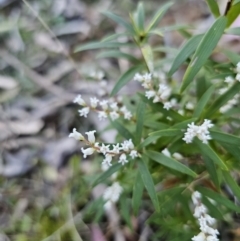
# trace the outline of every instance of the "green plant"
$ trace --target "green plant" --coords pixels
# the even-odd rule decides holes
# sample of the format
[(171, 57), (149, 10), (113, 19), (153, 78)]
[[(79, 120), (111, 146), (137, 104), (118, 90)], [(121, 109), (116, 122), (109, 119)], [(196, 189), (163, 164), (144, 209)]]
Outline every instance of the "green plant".
[[(90, 99), (89, 105), (80, 95), (73, 101), (83, 107), (79, 110), (80, 116), (86, 117), (91, 110), (97, 112), (100, 120), (109, 118), (111, 127), (116, 129), (118, 133), (115, 143), (98, 143), (95, 138), (95, 131), (86, 132), (87, 139), (75, 129), (69, 136), (84, 142), (89, 148), (82, 150), (84, 157), (97, 153), (103, 154), (104, 158), (102, 165), (104, 172), (97, 177), (92, 183), (92, 187), (103, 182), (114, 182), (112, 186), (107, 188), (103, 196), (106, 211), (119, 200), (119, 208), (123, 219), (131, 229), (131, 215), (138, 215), (140, 209), (146, 208), (152, 213), (147, 223), (155, 229), (151, 241), (163, 236), (167, 240), (217, 240), (218, 231), (211, 227), (215, 222), (211, 217), (215, 218), (218, 222), (227, 221), (227, 214), (240, 211), (240, 207), (229, 199), (220, 187), (227, 184), (235, 197), (240, 201), (240, 190), (236, 180), (232, 177), (237, 177), (240, 169), (239, 105), (240, 77), (240, 55), (216, 46), (223, 35), (229, 33), (239, 34), (239, 28), (233, 30), (228, 28), (238, 15), (239, 1), (234, 2), (225, 13), (225, 16), (221, 16), (217, 3), (213, 0), (207, 2), (216, 20), (206, 33), (193, 36), (189, 31), (187, 26), (177, 25), (159, 28), (158, 23), (173, 3), (168, 3), (159, 9), (146, 26), (143, 4), (139, 4), (136, 12), (130, 15), (130, 22), (110, 12), (104, 12), (103, 14), (124, 27), (125, 32), (111, 35), (99, 42), (93, 42), (76, 48), (75, 52), (93, 49), (112, 49), (100, 53), (97, 58), (121, 58), (126, 59), (131, 63), (131, 67), (121, 75), (110, 94), (111, 100), (99, 100), (95, 97)], [(163, 36), (168, 31), (180, 31), (187, 39), (181, 48), (173, 59), (166, 56), (159, 58), (158, 52), (170, 50), (162, 46), (150, 46), (149, 41), (152, 35)], [(141, 92), (124, 97), (122, 102), (117, 102), (117, 93), (133, 79), (140, 82), (145, 90), (145, 94)], [(188, 64), (183, 79), (177, 79), (174, 74), (181, 66)], [(124, 47), (139, 49), (142, 55), (140, 59), (130, 52), (123, 52)], [(212, 53), (225, 55), (230, 60), (226, 62), (218, 62), (212, 57)], [(195, 217), (199, 219), (201, 231), (199, 235), (191, 238), (198, 233), (199, 226), (192, 215), (191, 194), (195, 207)], [(102, 209), (103, 202), (99, 202), (95, 209)], [(120, 36), (128, 40), (124, 42), (119, 41)]]

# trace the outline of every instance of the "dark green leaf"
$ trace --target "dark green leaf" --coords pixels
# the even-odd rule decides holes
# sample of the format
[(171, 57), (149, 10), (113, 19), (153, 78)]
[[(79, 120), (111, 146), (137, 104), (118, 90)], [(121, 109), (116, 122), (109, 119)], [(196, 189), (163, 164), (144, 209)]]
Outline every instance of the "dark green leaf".
[(240, 188), (236, 181), (234, 180), (229, 171), (223, 171), (223, 175), (225, 180), (227, 184), (231, 189), (234, 194), (238, 199), (239, 201), (240, 199)]
[(191, 123), (196, 121), (198, 119), (196, 118), (190, 118), (192, 119), (185, 120), (179, 123), (175, 124), (172, 126), (170, 127), (173, 129), (180, 129), (187, 128), (187, 125)]
[(118, 133), (126, 139), (130, 139), (134, 140), (133, 136), (128, 129), (121, 124), (117, 121), (111, 121), (112, 126), (118, 131)]
[(154, 183), (150, 173), (146, 164), (147, 159), (144, 155), (138, 162), (139, 173), (140, 172), (142, 180), (147, 191), (151, 199), (156, 211), (158, 212), (159, 210), (159, 204), (157, 195), (155, 189)]
[(210, 86), (208, 90), (204, 93), (198, 102), (194, 111), (193, 116), (199, 118), (202, 113), (206, 105), (210, 99), (215, 89), (214, 85)]
[(142, 101), (140, 101), (137, 108), (136, 119), (137, 120), (136, 127), (135, 138), (136, 144), (137, 146), (140, 142), (142, 137), (142, 135), (144, 120), (145, 108), (146, 104)]
[(134, 214), (135, 215), (137, 215), (142, 201), (142, 197), (144, 188), (144, 184), (143, 184), (141, 176), (139, 170), (138, 173), (137, 173), (135, 182), (133, 186), (133, 191), (132, 202), (132, 206)]
[(200, 35), (196, 35), (187, 40), (187, 41), (181, 48), (179, 52), (174, 60), (174, 61), (168, 74), (169, 76), (173, 75), (176, 71), (190, 56), (196, 49), (200, 42), (203, 36), (201, 33)]
[(216, 1), (214, 0), (206, 0), (207, 3), (211, 12), (214, 16), (216, 18), (218, 18), (220, 15), (220, 13), (218, 5)]
[(240, 137), (239, 137), (229, 134), (216, 131), (210, 131), (211, 136), (213, 140), (219, 141), (219, 142), (233, 145), (240, 146)]
[(95, 180), (93, 182), (92, 186), (96, 186), (98, 184), (103, 182), (114, 173), (118, 171), (121, 167), (122, 169), (122, 165), (119, 163), (112, 165), (108, 170), (104, 172)]
[(219, 17), (207, 32), (202, 39), (198, 47), (197, 48), (195, 53), (184, 75), (182, 84), (180, 92), (181, 91), (182, 93), (193, 80), (195, 76), (199, 71), (213, 51), (221, 37), (223, 33), (226, 26), (227, 20), (225, 17)]
[(147, 153), (146, 153), (150, 159), (151, 159), (171, 169), (173, 169), (179, 172), (189, 175), (193, 177), (196, 177), (197, 175), (196, 173), (191, 170), (191, 169), (179, 162), (173, 159), (168, 157), (161, 153), (159, 153), (155, 151), (147, 151)]
[(136, 73), (140, 70), (141, 66), (134, 66), (132, 67), (125, 72), (119, 79), (115, 85), (111, 93), (111, 96), (115, 95), (118, 91), (130, 81), (131, 81)]
[(153, 143), (158, 139), (160, 138), (157, 136), (150, 136), (148, 137), (139, 145), (138, 149), (140, 150), (148, 145)]
[(200, 140), (196, 139), (193, 141), (196, 143), (202, 154), (206, 156), (216, 163), (216, 164), (224, 170), (228, 170), (227, 166), (225, 164), (222, 159), (218, 156), (212, 148), (207, 144), (202, 143)]

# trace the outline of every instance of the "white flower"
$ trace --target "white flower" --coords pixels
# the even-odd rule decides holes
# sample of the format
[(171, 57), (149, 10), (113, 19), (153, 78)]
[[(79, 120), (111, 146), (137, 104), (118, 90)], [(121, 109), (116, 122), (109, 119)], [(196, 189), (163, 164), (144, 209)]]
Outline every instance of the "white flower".
[(74, 128), (72, 133), (69, 134), (69, 137), (72, 138), (77, 139), (75, 140), (80, 140), (81, 141), (85, 139), (82, 134), (76, 131), (76, 128)]
[(202, 204), (199, 205), (195, 207), (194, 217), (199, 218), (201, 215), (206, 213), (207, 212), (207, 208)]
[(115, 111), (111, 111), (113, 112), (110, 112), (110, 116), (113, 121), (119, 118), (120, 115), (118, 115), (120, 114)]
[(143, 76), (138, 73), (136, 73), (134, 77), (134, 80), (137, 81), (142, 82), (143, 80)]
[(99, 111), (98, 113), (98, 117), (100, 121), (101, 121), (107, 118), (107, 115), (105, 111)]
[(76, 103), (82, 106), (85, 106), (86, 104), (82, 97), (80, 96), (82, 95), (78, 95), (73, 101), (73, 103)]
[(118, 103), (117, 102), (113, 102), (110, 106), (114, 111), (118, 111), (119, 107), (118, 109)]
[(94, 133), (97, 131), (95, 130), (91, 131), (85, 133), (88, 137), (88, 141), (92, 144), (96, 143), (95, 142), (95, 137)]
[(92, 155), (94, 153), (95, 149), (90, 147), (90, 148), (85, 149), (81, 148), (82, 153), (83, 153), (85, 159), (88, 155)]
[(124, 119), (130, 120), (132, 117), (132, 115), (130, 111), (126, 111), (124, 114)]
[(96, 108), (99, 101), (96, 97), (92, 97), (94, 98), (90, 98), (90, 103), (92, 108)]
[(201, 231), (198, 235), (193, 237), (192, 240), (193, 241), (205, 241), (206, 239), (206, 237), (204, 233), (202, 232)]
[(224, 82), (225, 82), (231, 85), (234, 83), (234, 78), (232, 76), (228, 76), (226, 77)]
[(120, 151), (119, 143), (115, 144), (117, 145), (113, 145), (113, 149), (110, 151), (116, 154), (118, 154)]
[(143, 77), (144, 81), (149, 82), (151, 82), (152, 78), (152, 74), (150, 73), (146, 73)]
[(118, 162), (119, 164), (120, 162), (123, 166), (125, 163), (128, 163), (128, 160), (126, 159), (126, 155), (125, 153), (121, 154)]
[(105, 158), (102, 163), (102, 165), (105, 164), (109, 165), (107, 166), (112, 166), (111, 162), (112, 160), (112, 156), (113, 155), (107, 154), (106, 153)]
[(103, 110), (107, 110), (108, 108), (108, 101), (107, 100), (103, 100), (99, 103), (100, 105), (103, 109)]
[(194, 104), (192, 102), (188, 102), (185, 107), (187, 108), (185, 109), (192, 110), (194, 109)]
[(213, 235), (209, 236), (206, 238), (206, 241), (219, 241), (219, 239), (215, 236), (211, 236)]
[(221, 95), (225, 93), (225, 92), (229, 89), (225, 87), (220, 89), (219, 90), (219, 94)]
[(156, 92), (154, 90), (150, 90), (145, 92), (145, 96), (149, 99), (156, 96)]
[(160, 97), (162, 100), (166, 100), (170, 95), (171, 94), (171, 90), (168, 86), (164, 84), (160, 84), (159, 87), (158, 93)]
[(192, 195), (192, 200), (195, 206), (197, 206), (200, 202), (201, 197), (201, 193), (200, 193), (197, 191), (195, 191)]
[(109, 153), (109, 145), (106, 145), (102, 143), (102, 146), (100, 148), (100, 152), (104, 154), (105, 155), (108, 151)]
[(171, 154), (167, 148), (166, 147), (163, 151), (162, 149), (162, 154), (163, 154), (168, 157), (171, 157)]
[(104, 171), (104, 172), (108, 170), (110, 166), (106, 163), (104, 162), (102, 162), (101, 167), (102, 171)]
[(165, 102), (163, 108), (169, 110), (171, 107), (172, 109), (172, 105), (171, 102)]
[(84, 116), (86, 119), (88, 114), (89, 113), (90, 109), (89, 107), (84, 107), (83, 109), (79, 110), (78, 111), (80, 116)]
[(156, 95), (153, 100), (153, 104), (154, 103), (160, 102), (161, 99), (160, 98), (158, 95)]
[(118, 182), (114, 182), (112, 186), (108, 187), (105, 191), (103, 195), (103, 199), (115, 203), (117, 202), (123, 190), (121, 186), (120, 186)]
[(173, 153), (172, 157), (173, 156), (176, 160), (180, 160), (179, 161), (183, 159), (183, 156), (179, 153)]
[(125, 140), (122, 144), (121, 142), (122, 150), (123, 150), (127, 152), (131, 149), (134, 149), (134, 146), (131, 139), (127, 140)]
[(132, 159), (133, 159), (139, 156), (138, 152), (136, 150), (132, 150), (129, 155), (130, 155)]
[(236, 81), (237, 79), (240, 83), (240, 73), (238, 73), (235, 78), (236, 78)]

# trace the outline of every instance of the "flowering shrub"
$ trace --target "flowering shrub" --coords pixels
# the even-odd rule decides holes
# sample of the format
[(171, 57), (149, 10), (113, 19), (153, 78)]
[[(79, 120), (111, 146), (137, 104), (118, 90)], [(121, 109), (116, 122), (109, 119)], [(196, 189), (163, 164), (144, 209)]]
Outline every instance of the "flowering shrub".
[[(239, 105), (240, 77), (240, 55), (216, 47), (221, 37), (226, 33), (239, 34), (239, 28), (235, 29), (228, 28), (237, 16), (236, 11), (239, 7), (239, 1), (235, 1), (225, 12), (225, 16), (221, 16), (216, 1), (207, 0), (216, 20), (205, 34), (192, 35), (186, 26), (168, 26), (160, 29), (157, 25), (172, 3), (168, 3), (159, 9), (151, 20), (145, 26), (145, 17), (143, 4), (139, 4), (136, 12), (130, 15), (130, 22), (126, 21), (121, 17), (110, 12), (103, 13), (108, 17), (122, 26), (125, 32), (108, 37), (99, 42), (93, 42), (77, 48), (76, 52), (91, 49), (112, 48), (116, 50), (101, 52), (101, 57), (123, 58), (128, 60), (132, 66), (118, 79), (108, 99), (104, 90), (100, 97), (92, 97), (88, 100), (79, 95), (75, 98), (74, 103), (80, 106), (79, 115), (86, 118), (91, 110), (96, 113), (100, 121), (109, 121), (110, 125), (118, 131), (115, 143), (101, 143), (99, 135), (96, 141), (96, 130), (85, 132), (87, 138), (74, 128), (69, 136), (83, 142), (85, 147), (80, 148), (85, 159), (98, 153), (103, 157), (101, 163), (103, 172), (92, 182), (92, 188), (100, 183), (110, 184), (101, 197), (106, 211), (117, 205), (124, 214), (123, 219), (131, 227), (131, 216), (139, 214), (139, 210), (148, 209), (151, 215), (148, 219), (148, 224), (155, 230), (151, 241), (163, 236), (165, 240), (181, 240), (208, 241), (219, 240), (221, 236), (221, 230), (217, 230), (223, 221), (231, 222), (233, 217), (229, 214), (240, 212), (240, 208), (236, 203), (229, 200), (227, 193), (223, 191), (222, 187), (228, 187), (233, 198), (240, 201), (240, 189), (237, 184), (237, 179), (240, 168)], [(186, 41), (174, 57), (168, 54), (159, 61), (157, 51), (167, 52), (168, 48), (152, 46), (148, 42), (152, 35), (163, 36), (166, 32), (176, 30), (186, 36)], [(143, 91), (119, 99), (118, 92), (131, 80), (141, 84)], [(142, 58), (138, 58), (131, 52), (125, 52), (121, 49), (129, 47), (138, 49), (142, 53)], [(217, 54), (224, 53), (227, 58), (226, 62), (220, 62), (212, 57), (212, 53)], [(181, 66), (187, 66), (184, 76), (174, 75)], [(102, 201), (96, 208), (103, 209)], [(118, 39), (124, 35), (124, 43)], [(200, 234), (198, 230), (200, 225)]]

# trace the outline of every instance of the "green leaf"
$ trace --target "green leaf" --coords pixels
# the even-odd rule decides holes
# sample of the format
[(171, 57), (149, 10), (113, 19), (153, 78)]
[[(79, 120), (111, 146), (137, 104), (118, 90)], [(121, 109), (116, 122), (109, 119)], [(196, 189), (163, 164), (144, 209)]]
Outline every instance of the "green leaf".
[(155, 189), (154, 183), (150, 173), (146, 164), (147, 160), (148, 159), (144, 156), (143, 155), (142, 159), (139, 159), (138, 164), (139, 171), (143, 182), (146, 189), (151, 199), (156, 211), (158, 212), (159, 210), (159, 204), (157, 195)]
[(189, 175), (193, 177), (197, 177), (197, 174), (194, 172), (189, 168), (181, 163), (173, 159), (168, 157), (161, 153), (155, 152), (157, 151), (147, 151), (146, 154), (149, 158), (169, 168), (185, 174)]
[(142, 197), (144, 188), (144, 184), (143, 184), (140, 172), (138, 170), (136, 177), (136, 179), (133, 186), (133, 191), (132, 202), (132, 206), (135, 217), (138, 213), (138, 211), (140, 207), (142, 201)]
[(230, 209), (237, 212), (240, 212), (240, 207), (238, 207), (232, 202), (225, 197), (224, 197), (221, 195), (209, 189), (200, 187), (197, 189), (204, 195), (202, 196), (206, 196), (214, 200), (218, 205), (221, 204)]
[(117, 50), (111, 50), (109, 51), (105, 51), (97, 55), (97, 58), (121, 58), (126, 59), (132, 62), (137, 63), (140, 61), (132, 55), (125, 53), (122, 52)]
[(119, 79), (115, 85), (111, 93), (111, 96), (113, 96), (124, 86), (130, 81), (132, 80), (134, 76), (141, 68), (141, 66), (134, 66), (132, 67), (125, 72)]
[(240, 149), (239, 147), (228, 144), (222, 143), (224, 144), (221, 144), (224, 148), (225, 149), (234, 157), (239, 161), (240, 153)]
[(122, 32), (124, 33), (119, 33), (111, 34), (106, 36), (101, 39), (101, 42), (110, 42), (110, 41), (118, 39), (119, 37), (123, 37), (123, 36), (125, 37), (131, 35), (127, 32)]
[(154, 142), (158, 139), (160, 138), (157, 136), (150, 136), (146, 138), (138, 147), (139, 151), (140, 150), (150, 144)]
[(240, 3), (240, 0), (234, 0), (233, 4), (236, 5), (234, 4)]
[(117, 172), (121, 167), (122, 169), (122, 165), (119, 163), (112, 165), (109, 169), (101, 174), (97, 179), (93, 181), (92, 185), (93, 187), (100, 183), (104, 182), (104, 181), (114, 173)]
[(152, 73), (154, 70), (154, 64), (153, 53), (152, 49), (150, 45), (145, 45), (145, 46), (141, 48), (142, 54), (143, 56), (149, 71), (150, 72)]
[(140, 142), (142, 137), (142, 133), (143, 129), (144, 119), (146, 104), (142, 101), (140, 101), (137, 108), (136, 119), (137, 120), (136, 127), (135, 138), (136, 144), (137, 146)]
[(186, 88), (193, 80), (195, 76), (204, 64), (208, 58), (211, 54), (213, 50), (216, 46), (222, 35), (226, 26), (227, 20), (225, 17), (219, 17), (207, 32), (204, 36), (196, 50), (196, 51), (184, 75), (182, 84), (181, 89), (180, 91), (183, 92)]
[(111, 121), (112, 126), (118, 131), (118, 133), (126, 139), (130, 139), (134, 140), (134, 137), (133, 136), (128, 129), (121, 124), (117, 121)]
[(96, 49), (107, 48), (116, 48), (125, 46), (129, 46), (133, 45), (128, 43), (114, 42), (92, 42), (84, 45), (78, 46), (74, 49), (75, 54), (77, 52), (78, 52), (86, 50)]
[(202, 113), (206, 105), (210, 99), (215, 89), (215, 86), (213, 85), (208, 88), (208, 89), (202, 96), (198, 102), (194, 111), (193, 116), (193, 117), (197, 117), (198, 119)]
[(120, 208), (121, 218), (122, 216), (125, 222), (126, 222), (131, 231), (133, 231), (132, 222), (131, 223), (131, 218), (130, 214), (131, 214), (130, 210), (130, 206), (128, 201), (129, 201), (125, 195), (124, 193), (122, 196), (121, 194), (120, 203)]
[(227, 103), (227, 101), (228, 101), (234, 97), (238, 92), (239, 94), (240, 88), (240, 84), (239, 82), (235, 84), (223, 94), (219, 96), (207, 110), (205, 114), (205, 115), (207, 118), (211, 117), (214, 113), (220, 109), (220, 107)]
[(215, 185), (218, 190), (220, 190), (220, 184), (216, 169), (215, 163), (208, 157), (204, 155), (203, 156), (203, 160), (205, 164), (207, 170), (210, 175), (211, 179)]
[(225, 164), (222, 159), (218, 156), (212, 148), (207, 144), (202, 143), (200, 140), (196, 139), (194, 141), (200, 150), (202, 154), (206, 156), (216, 163), (216, 164), (224, 170), (228, 170), (227, 166)]
[(201, 33), (200, 35), (196, 35), (187, 40), (187, 42), (182, 46), (173, 63), (170, 70), (169, 71), (168, 76), (172, 76), (181, 65), (182, 64), (189, 58), (191, 54), (195, 51), (203, 36)]
[(240, 36), (240, 27), (237, 27), (233, 28), (227, 29), (226, 28), (225, 33), (233, 35), (237, 35)]
[(240, 12), (240, 2), (238, 3), (237, 3), (231, 6), (231, 7), (227, 14), (227, 27), (229, 27), (236, 19), (239, 16)]
[(229, 134), (216, 131), (210, 131), (210, 132), (212, 139), (220, 142), (233, 145), (240, 146), (240, 137), (239, 137)]
[(223, 175), (225, 180), (227, 184), (231, 189), (234, 194), (238, 199), (239, 201), (240, 199), (240, 188), (237, 182), (234, 180), (229, 171), (223, 171)]
[(108, 11), (105, 11), (101, 13), (106, 16), (116, 22), (116, 23), (121, 25), (131, 33), (135, 33), (135, 32), (131, 24), (126, 21), (121, 17), (115, 14)]
[(164, 5), (157, 11), (152, 19), (149, 24), (147, 28), (147, 31), (145, 32), (148, 32), (157, 26), (157, 25), (163, 17), (166, 12), (173, 4), (173, 2), (168, 2), (170, 3), (167, 3)]
[(198, 119), (196, 118), (190, 118), (192, 119), (185, 120), (179, 123), (175, 124), (170, 128), (175, 129), (180, 129), (187, 128), (187, 125), (191, 123), (196, 121)]
[(176, 25), (178, 24), (174, 25), (168, 26), (157, 28), (159, 29), (155, 29), (163, 33), (171, 31), (180, 30), (192, 28), (191, 26), (187, 25)]
[(223, 49), (221, 52), (225, 55), (226, 55), (226, 56), (235, 66), (240, 60), (240, 55), (238, 53), (230, 51), (231, 50)]
[(167, 130), (162, 130), (150, 133), (149, 135), (152, 136), (160, 137), (163, 136), (176, 136), (181, 135), (183, 134), (181, 130), (177, 129), (165, 129)]
[(216, 18), (218, 18), (220, 15), (220, 13), (218, 5), (216, 1), (214, 0), (206, 0), (207, 3), (211, 12), (214, 16)]
[(143, 34), (144, 30), (145, 17), (145, 13), (143, 4), (141, 1), (138, 5), (137, 10), (137, 22), (138, 30), (140, 31), (140, 35)]

